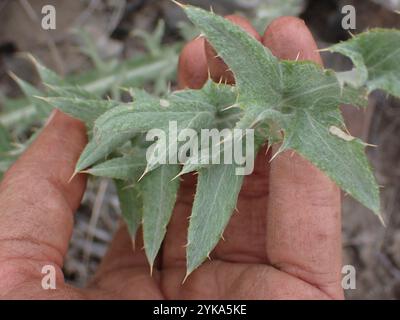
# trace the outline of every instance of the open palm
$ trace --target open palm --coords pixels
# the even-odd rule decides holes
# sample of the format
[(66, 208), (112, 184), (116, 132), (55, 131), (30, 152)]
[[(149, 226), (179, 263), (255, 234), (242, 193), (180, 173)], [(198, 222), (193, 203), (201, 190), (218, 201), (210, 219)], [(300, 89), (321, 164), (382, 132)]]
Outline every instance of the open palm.
[[(63, 259), (67, 250), (73, 226), (73, 215), (80, 203), (86, 184), (86, 177), (81, 174), (68, 183), (78, 157), (86, 143), (85, 129), (82, 123), (56, 111), (37, 140), (7, 172), (0, 186), (0, 298), (58, 299), (118, 299), (268, 299), (343, 298), (343, 292), (340, 286), (341, 246), (340, 191), (326, 176), (294, 152), (284, 152), (269, 163), (271, 151), (262, 150), (256, 159), (255, 172), (246, 178), (238, 201), (237, 210), (224, 233), (224, 238), (211, 255), (210, 259), (200, 267), (182, 284), (186, 272), (185, 249), (187, 226), (195, 189), (195, 176), (189, 175), (184, 177), (170, 225), (152, 275), (142, 247), (141, 234), (136, 241), (136, 250), (132, 252), (132, 242), (124, 224), (118, 231), (96, 275), (85, 289), (78, 289), (65, 284), (62, 272)], [(285, 17), (275, 20), (261, 38), (245, 19), (235, 16), (229, 18), (261, 41), (279, 58), (310, 60), (321, 63), (315, 42), (305, 24), (300, 19)], [(201, 37), (186, 45), (181, 54), (179, 66), (179, 87), (200, 88), (210, 75), (215, 80), (223, 79), (232, 83), (233, 78), (224, 64)], [(54, 265), (57, 272), (57, 290), (44, 290), (41, 285), (43, 275), (41, 271), (44, 265)]]

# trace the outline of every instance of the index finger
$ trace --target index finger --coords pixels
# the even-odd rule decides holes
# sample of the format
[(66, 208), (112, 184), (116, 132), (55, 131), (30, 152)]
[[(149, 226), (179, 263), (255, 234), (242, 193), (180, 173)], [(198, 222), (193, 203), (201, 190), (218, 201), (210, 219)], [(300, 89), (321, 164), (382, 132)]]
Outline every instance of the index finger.
[(61, 267), (71, 234), (73, 223), (73, 213), (79, 205), (85, 188), (85, 175), (78, 175), (70, 183), (69, 181), (74, 171), (75, 164), (86, 143), (86, 130), (82, 123), (56, 110), (52, 117), (35, 142), (29, 147), (15, 164), (9, 169), (0, 185), (0, 262), (14, 261), (26, 259), (37, 262), (48, 262), (53, 263)]

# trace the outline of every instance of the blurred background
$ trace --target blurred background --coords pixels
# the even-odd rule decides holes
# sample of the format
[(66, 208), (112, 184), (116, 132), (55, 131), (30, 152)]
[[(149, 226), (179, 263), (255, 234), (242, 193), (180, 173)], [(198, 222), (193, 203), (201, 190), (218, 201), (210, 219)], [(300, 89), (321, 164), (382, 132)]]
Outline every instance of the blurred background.
[[(143, 87), (157, 95), (162, 95), (176, 87), (175, 77), (178, 55), (184, 43), (198, 34), (185, 18), (181, 10), (169, 0), (0, 0), (0, 172), (4, 172), (36, 136), (48, 112), (24, 95), (9, 75), (10, 70), (32, 85), (31, 90), (44, 91), (33, 66), (23, 53), (28, 51), (46, 65), (73, 82), (92, 92), (118, 99), (124, 99), (124, 92), (119, 88), (136, 86)], [(343, 105), (343, 111), (351, 134), (379, 147), (369, 148), (368, 153), (382, 189), (383, 213), (388, 226), (384, 228), (373, 214), (347, 196), (343, 195), (343, 241), (344, 263), (355, 266), (357, 274), (357, 289), (345, 291), (348, 299), (400, 299), (400, 102), (377, 91), (370, 98), (369, 109), (360, 111)], [(351, 33), (357, 33), (373, 27), (400, 28), (400, 15), (394, 12), (400, 9), (400, 0), (209, 0), (181, 1), (213, 10), (221, 15), (238, 13), (250, 19), (261, 33), (271, 20), (282, 15), (290, 15), (302, 17), (311, 29), (321, 49), (352, 36), (340, 26), (343, 16), (340, 8), (351, 3), (356, 9), (356, 29)], [(89, 183), (83, 202), (76, 215), (74, 232), (64, 269), (67, 280), (77, 286), (83, 286), (94, 273), (117, 226), (120, 213), (118, 202), (112, 182), (104, 179), (92, 179)], [(42, 6), (50, 4), (56, 8), (56, 29), (46, 31), (41, 28)], [(325, 65), (336, 70), (351, 69), (351, 63), (341, 56), (323, 53)]]

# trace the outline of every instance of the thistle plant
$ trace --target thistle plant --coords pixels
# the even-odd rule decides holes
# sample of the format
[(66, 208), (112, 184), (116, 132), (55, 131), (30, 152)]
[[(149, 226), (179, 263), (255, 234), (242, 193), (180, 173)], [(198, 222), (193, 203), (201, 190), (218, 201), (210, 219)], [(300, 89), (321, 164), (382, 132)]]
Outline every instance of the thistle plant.
[[(380, 217), (379, 189), (365, 154), (366, 143), (347, 132), (339, 107), (344, 104), (362, 108), (366, 106), (369, 93), (378, 89), (400, 98), (400, 30), (373, 29), (326, 49), (347, 56), (354, 64), (353, 70), (345, 72), (326, 70), (313, 62), (293, 61), (280, 61), (270, 51), (240, 28), (224, 18), (192, 6), (184, 6), (183, 10), (232, 71), (236, 82), (234, 86), (208, 81), (202, 89), (174, 91), (161, 99), (139, 89), (131, 88), (132, 102), (126, 103), (110, 99), (104, 100), (80, 87), (71, 85), (37, 62), (38, 71), (48, 88), (48, 97), (33, 95), (47, 107), (55, 107), (85, 123), (88, 131), (89, 141), (76, 165), (75, 175), (83, 172), (94, 176), (107, 177), (115, 180), (123, 216), (133, 240), (140, 225), (143, 229), (144, 249), (152, 267), (166, 233), (167, 226), (172, 214), (180, 182), (179, 175), (197, 172), (197, 188), (189, 224), (187, 246), (187, 275), (201, 265), (219, 241), (235, 207), (244, 177), (236, 174), (237, 164), (215, 164), (211, 161), (200, 161), (198, 156), (190, 155), (181, 163), (161, 164), (156, 161), (161, 152), (168, 158), (171, 149), (180, 148), (179, 142), (171, 142), (167, 147), (160, 145), (151, 149), (144, 136), (155, 127), (168, 132), (170, 121), (176, 121), (178, 133), (188, 129), (199, 132), (203, 129), (226, 129), (232, 132), (236, 129), (255, 129), (254, 154), (263, 145), (280, 144), (277, 154), (289, 149), (297, 152), (325, 173), (343, 190)], [(215, 143), (225, 145), (232, 143), (233, 135)]]

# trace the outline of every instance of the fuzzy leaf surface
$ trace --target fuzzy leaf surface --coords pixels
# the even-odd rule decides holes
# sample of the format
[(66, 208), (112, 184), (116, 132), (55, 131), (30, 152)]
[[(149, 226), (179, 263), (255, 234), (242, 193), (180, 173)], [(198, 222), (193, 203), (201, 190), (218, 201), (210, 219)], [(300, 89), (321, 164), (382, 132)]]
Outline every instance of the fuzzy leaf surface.
[(143, 172), (146, 165), (146, 160), (144, 154), (133, 154), (115, 158), (105, 161), (94, 166), (85, 172), (95, 176), (124, 180), (130, 180), (136, 182), (140, 177)]
[(41, 98), (45, 101), (69, 115), (84, 122), (88, 127), (92, 127), (96, 119), (104, 113), (118, 104), (114, 101), (112, 101), (97, 99), (90, 99), (78, 97), (68, 97), (64, 95), (59, 97), (53, 97)]
[(350, 58), (356, 68), (351, 71), (339, 73), (340, 78), (344, 81), (358, 87), (365, 85), (371, 91), (381, 89), (396, 97), (400, 97), (400, 30), (380, 29), (372, 29), (349, 40), (335, 45), (329, 48), (330, 51), (340, 53)]
[(28, 99), (35, 107), (38, 114), (42, 116), (48, 116), (52, 109), (52, 106), (48, 103), (47, 102), (40, 99), (34, 98), (37, 96), (41, 96), (42, 92), (29, 83), (14, 75), (12, 75), (13, 78), (16, 82), (22, 91)]
[(115, 181), (122, 216), (124, 220), (127, 225), (129, 233), (134, 243), (135, 239), (136, 233), (141, 223), (142, 219), (143, 202), (140, 191), (140, 187), (137, 185), (133, 186), (129, 186), (127, 182), (119, 180)]
[[(291, 148), (297, 151), (323, 171), (344, 190), (379, 215), (380, 206), (377, 185), (369, 166), (361, 144), (357, 142), (340, 140), (328, 131), (333, 126), (346, 130), (338, 107), (342, 102), (358, 104), (363, 100), (361, 96), (364, 91), (355, 89), (343, 88), (334, 74), (329, 71), (323, 71), (322, 68), (311, 62), (297, 62), (279, 61), (257, 41), (227, 20), (201, 9), (186, 6), (185, 11), (194, 24), (198, 26), (235, 75), (240, 103), (245, 111), (244, 117), (238, 122), (237, 127), (250, 128), (264, 122), (282, 129), (285, 140), (282, 149)], [(314, 142), (310, 145), (306, 140)]]
[(187, 273), (189, 274), (199, 266), (207, 257), (217, 244), (220, 239), (236, 205), (237, 200), (243, 181), (243, 176), (236, 175), (236, 165), (231, 165), (222, 164), (212, 166), (199, 171), (197, 188), (189, 226), (187, 252)]
[[(162, 139), (159, 140), (152, 150), (148, 159), (148, 163), (145, 172), (149, 172), (160, 166), (159, 159), (168, 159), (179, 151), (181, 146), (193, 147), (193, 141), (187, 137), (183, 141), (181, 135), (185, 129), (192, 129), (199, 132), (203, 129), (217, 128), (221, 127), (225, 128), (233, 125), (239, 119), (237, 110), (224, 110), (230, 108), (235, 104), (237, 97), (236, 89), (233, 87), (208, 81), (201, 90), (190, 90), (178, 91), (172, 94), (169, 99), (169, 103), (176, 104), (185, 104), (189, 103), (193, 105), (200, 104), (198, 105), (208, 104), (210, 109), (215, 113), (215, 117), (210, 117), (208, 122), (192, 122), (177, 123), (177, 137), (181, 138), (172, 141), (168, 138), (167, 143)], [(168, 127), (167, 136), (170, 137), (170, 131)]]
[(163, 165), (158, 168), (147, 175), (140, 182), (141, 186), (143, 203), (143, 234), (145, 251), (150, 265), (152, 266), (159, 250), (166, 233), (166, 228), (171, 216), (174, 207), (179, 186), (179, 179), (173, 179), (179, 172), (179, 165)]
[(79, 160), (76, 169), (77, 172), (87, 168), (113, 151), (138, 134), (146, 132), (152, 129), (161, 129), (167, 133), (170, 121), (176, 121), (182, 128), (197, 128), (208, 127), (214, 120), (216, 112), (215, 107), (203, 101), (178, 98), (177, 100), (173, 94), (169, 100), (165, 99), (159, 99), (140, 93), (137, 99), (132, 103), (121, 104), (109, 110), (102, 115), (95, 121), (93, 130), (94, 136), (90, 143), (86, 147)]
[[(190, 20), (202, 31), (205, 36), (228, 66), (235, 76), (236, 84), (240, 94), (239, 101), (247, 104), (258, 104), (261, 100), (263, 105), (268, 104), (272, 106), (280, 100), (280, 90), (282, 89), (281, 74), (277, 58), (272, 55), (270, 51), (259, 42), (250, 36), (241, 28), (233, 24), (222, 17), (193, 6), (185, 6), (185, 11)], [(258, 83), (255, 87), (254, 83)]]

